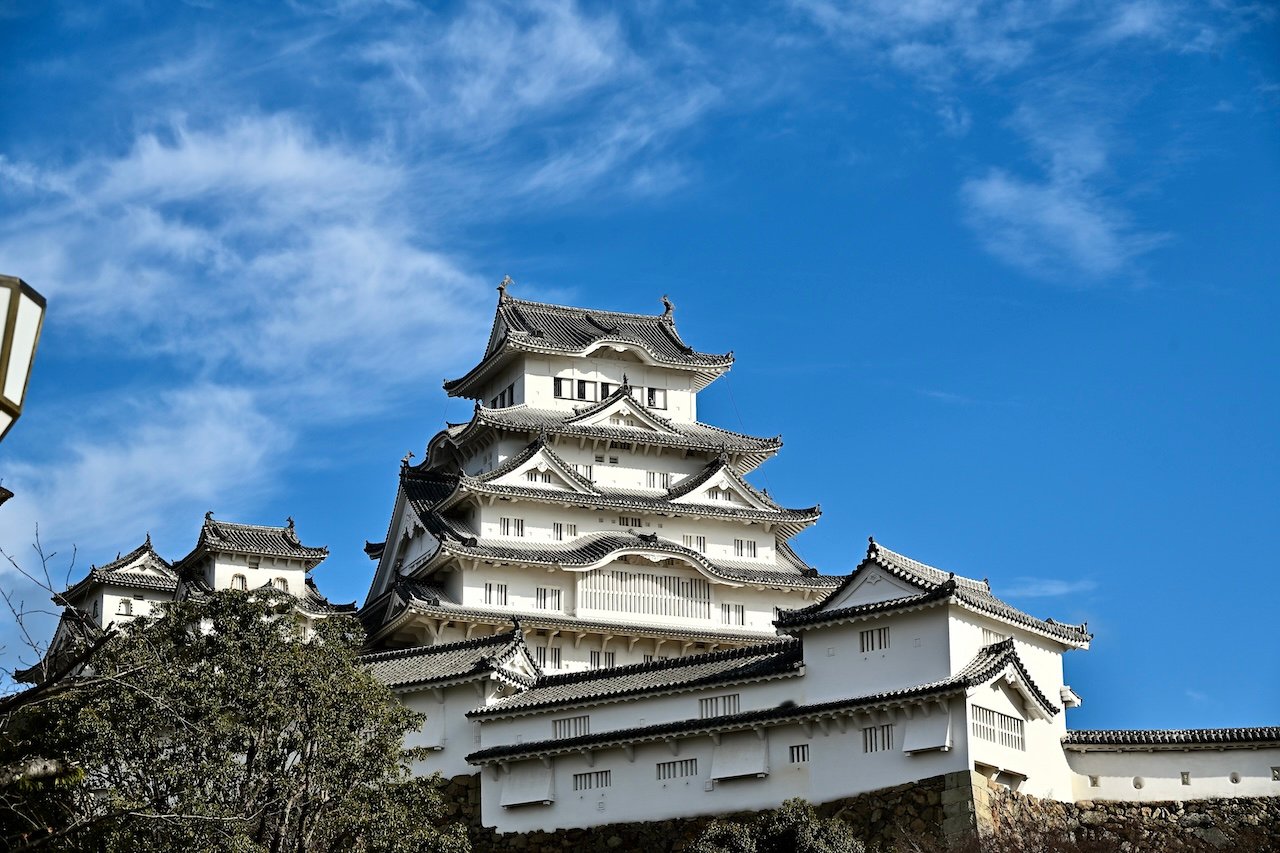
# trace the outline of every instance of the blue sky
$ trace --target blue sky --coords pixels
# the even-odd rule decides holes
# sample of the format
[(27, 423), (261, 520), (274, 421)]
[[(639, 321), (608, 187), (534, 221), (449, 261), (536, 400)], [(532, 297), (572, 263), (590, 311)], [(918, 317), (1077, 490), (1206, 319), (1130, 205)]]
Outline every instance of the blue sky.
[[(26, 415), (0, 449), (0, 474), (18, 495), (0, 511), (0, 544), (29, 567), (35, 524), (62, 574), (74, 543), (80, 571), (137, 545), (149, 530), (162, 554), (177, 559), (193, 545), (202, 514), (265, 524), (296, 517), (303, 540), (332, 550), (316, 578), (335, 601), (361, 598), (371, 577), (362, 542), (384, 537), (400, 457), (470, 410), (439, 387), (479, 358), (501, 276), (511, 274), (519, 297), (655, 313), (670, 293), (684, 337), (703, 351), (735, 350), (737, 367), (701, 395), (704, 420), (786, 440), (785, 450), (752, 478), (789, 505), (823, 504), (824, 519), (794, 543), (824, 573), (852, 570), (869, 535), (922, 561), (991, 581), (996, 591), (1034, 614), (1091, 624), (1095, 649), (1067, 656), (1068, 679), (1086, 700), (1068, 719), (1073, 727), (1175, 727), (1274, 724), (1280, 711), (1276, 580), (1280, 573), (1280, 409), (1277, 271), (1280, 267), (1280, 27), (1273, 6), (1257, 3), (802, 0), (761, 5), (375, 2), (49, 4), (0, 2), (0, 271), (25, 277), (51, 301)], [(7, 616), (0, 624), (8, 662), (21, 650)]]

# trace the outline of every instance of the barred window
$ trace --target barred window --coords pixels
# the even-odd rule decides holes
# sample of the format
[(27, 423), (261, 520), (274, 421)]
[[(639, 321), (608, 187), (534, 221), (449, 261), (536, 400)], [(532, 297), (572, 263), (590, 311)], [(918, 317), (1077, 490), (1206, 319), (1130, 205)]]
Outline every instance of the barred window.
[(789, 746), (789, 762), (795, 764), (800, 763), (807, 763), (809, 760), (809, 744), (799, 744)]
[(699, 718), (707, 718), (738, 713), (740, 708), (740, 694), (735, 693), (699, 699)]
[(757, 558), (757, 542), (753, 540), (734, 539), (734, 553), (736, 557)]
[(553, 727), (553, 737), (558, 739), (582, 736), (590, 734), (589, 715), (580, 715), (578, 716), (556, 719), (552, 721)]
[(745, 625), (745, 605), (741, 604), (727, 603), (722, 603), (721, 607), (722, 623), (730, 625)]
[(276, 589), (283, 592), (289, 592), (289, 585), (287, 579), (281, 577), (277, 577), (274, 582)]
[(990, 645), (1001, 642), (1007, 638), (1007, 635), (993, 629), (984, 627), (982, 630), (983, 640), (983, 646)]
[(616, 653), (611, 651), (602, 652), (597, 650), (589, 651), (589, 665), (591, 669), (608, 668), (616, 666)]
[(500, 517), (500, 531), (501, 535), (505, 536), (524, 537), (524, 520), (519, 518)]
[(892, 723), (862, 728), (864, 753), (892, 750), (894, 745), (894, 726)]
[(646, 471), (646, 483), (649, 488), (659, 488), (668, 489), (671, 487), (672, 479), (671, 473), (664, 472)]
[(618, 524), (623, 527), (635, 528), (639, 528), (643, 526), (643, 521), (641, 517), (627, 516), (618, 516)]
[(889, 626), (860, 631), (860, 651), (865, 653), (889, 648), (890, 632)]
[(567, 539), (571, 539), (577, 536), (577, 524), (573, 523), (553, 522), (553, 535), (555, 540), (560, 541)]
[(693, 535), (685, 534), (683, 537), (683, 545), (687, 548), (694, 550), (700, 553), (705, 553), (707, 541), (705, 535)]
[(233, 574), (231, 581), (231, 589), (242, 591), (247, 591), (247, 579), (245, 575), (241, 574)]
[(688, 618), (710, 619), (712, 613), (710, 583), (702, 578), (687, 578), (676, 575), (662, 575), (609, 569), (589, 571), (580, 581), (578, 605), (585, 609)]
[(573, 776), (573, 790), (577, 791), (608, 787), (611, 787), (611, 769), (575, 774)]
[(561, 605), (562, 601), (562, 591), (558, 588), (537, 587), (535, 597), (535, 605), (537, 609), (558, 611), (562, 609)]
[(506, 606), (508, 602), (508, 586), (504, 583), (500, 583), (486, 582), (484, 589), (484, 603), (490, 605)]
[(697, 758), (691, 758), (658, 763), (656, 767), (656, 774), (657, 780), (661, 781), (678, 778), (683, 778), (697, 775)]
[(589, 464), (582, 464), (576, 463), (573, 465), (575, 472), (589, 480), (592, 479), (593, 473), (593, 465)]
[(972, 731), (975, 737), (1018, 750), (1025, 750), (1024, 723), (1022, 719), (975, 705), (973, 709)]
[(553, 477), (550, 471), (546, 471), (531, 470), (525, 473), (527, 480), (531, 482), (549, 484), (553, 483)]

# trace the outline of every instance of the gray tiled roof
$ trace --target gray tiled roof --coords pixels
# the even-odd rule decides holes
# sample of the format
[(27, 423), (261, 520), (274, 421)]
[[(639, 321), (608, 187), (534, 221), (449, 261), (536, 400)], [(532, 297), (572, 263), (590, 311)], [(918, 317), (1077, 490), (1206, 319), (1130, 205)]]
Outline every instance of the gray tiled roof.
[[(644, 492), (629, 490), (603, 489), (579, 474), (542, 440), (538, 439), (501, 466), (478, 476), (439, 473), (423, 466), (402, 469), (402, 480), (407, 481), (406, 492), (420, 514), (456, 495), (460, 490), (474, 493), (577, 504), (594, 509), (606, 508), (627, 509), (671, 515), (692, 515), (751, 521), (766, 521), (787, 526), (785, 531), (791, 536), (821, 516), (820, 506), (795, 509), (783, 508), (745, 481), (722, 460), (713, 460), (700, 473), (687, 478), (671, 490)], [(587, 491), (586, 493), (524, 485), (500, 484), (494, 481), (518, 468), (540, 451), (563, 467), (572, 481)], [(715, 502), (693, 504), (672, 502), (672, 498), (686, 494), (722, 470), (769, 508), (758, 509)], [(471, 538), (454, 528), (450, 538)]]
[(732, 353), (721, 355), (701, 353), (688, 346), (677, 333), (671, 311), (658, 316), (617, 312), (540, 303), (511, 298), (502, 290), (485, 355), (481, 362), (464, 376), (444, 383), (445, 390), (451, 394), (465, 392), (468, 383), (481, 375), (506, 353), (513, 350), (540, 353), (584, 354), (602, 343), (621, 343), (641, 348), (658, 364), (721, 373), (733, 364)]
[[(492, 672), (511, 659), (523, 646), (522, 635), (517, 629), (500, 634), (452, 643), (409, 648), (361, 655), (359, 661), (377, 678), (389, 687), (428, 686)], [(531, 679), (518, 678), (513, 672), (506, 675), (526, 687), (533, 683)]]
[[(148, 534), (144, 543), (127, 554), (101, 566), (92, 566), (87, 576), (59, 594), (55, 594), (53, 601), (60, 603), (76, 598), (89, 586), (96, 583), (139, 589), (169, 592), (176, 590), (178, 578), (171, 565), (155, 552)], [(147, 565), (161, 575), (150, 575), (128, 570), (127, 567), (144, 558)]]
[(794, 640), (607, 669), (542, 676), (529, 690), (469, 713), (470, 717), (483, 717), (592, 702), (612, 701), (643, 694), (648, 695), (737, 682), (796, 672), (801, 668), (801, 645)]
[(703, 719), (694, 719), (602, 732), (577, 737), (493, 746), (467, 755), (467, 761), (475, 764), (596, 748), (711, 732), (750, 728), (754, 726), (780, 724), (806, 719), (843, 716), (851, 712), (960, 692), (984, 684), (1004, 672), (1008, 666), (1013, 665), (1040, 705), (1051, 715), (1060, 710), (1047, 700), (1030, 679), (1010, 640), (983, 648), (960, 672), (947, 678), (910, 687), (822, 703), (803, 705), (787, 705)]
[(1280, 744), (1280, 726), (1177, 730), (1069, 730), (1062, 743), (1068, 747), (1120, 747), (1167, 746), (1174, 747), (1205, 746), (1218, 747), (1230, 745)]
[(311, 615), (329, 615), (342, 614), (355, 615), (357, 608), (354, 602), (343, 604), (334, 604), (321, 594), (315, 582), (311, 577), (307, 577), (304, 592), (299, 597), (299, 608)]
[(485, 428), (537, 435), (541, 433), (711, 452), (724, 451), (728, 453), (748, 456), (761, 461), (781, 448), (781, 437), (763, 438), (737, 433), (699, 422), (687, 423), (668, 421), (671, 432), (660, 432), (605, 425), (591, 425), (569, 422), (575, 415), (552, 409), (539, 409), (521, 405), (494, 409), (478, 406), (471, 421), (464, 424), (451, 424), (433, 439), (432, 444), (445, 439), (461, 444)]
[(1024, 613), (994, 596), (986, 582), (959, 576), (919, 562), (890, 550), (871, 539), (866, 556), (862, 562), (827, 599), (805, 608), (784, 612), (776, 623), (784, 630), (823, 623), (859, 614), (860, 607), (832, 609), (824, 609), (824, 605), (857, 579), (867, 567), (873, 565), (925, 592), (944, 593), (975, 609), (1049, 636), (1067, 645), (1084, 647), (1092, 638), (1085, 626), (1059, 623), (1051, 619), (1042, 620)]
[(214, 520), (211, 512), (206, 514), (196, 548), (179, 562), (180, 566), (186, 564), (198, 555), (221, 551), (298, 559), (308, 562), (310, 568), (323, 561), (328, 555), (328, 548), (304, 546), (297, 537), (291, 517), (285, 527), (250, 525)]
[(682, 558), (703, 568), (708, 574), (730, 581), (796, 587), (829, 589), (840, 583), (837, 578), (822, 576), (810, 567), (757, 568), (743, 562), (711, 561), (703, 554), (652, 534), (599, 532), (585, 535), (561, 545), (551, 544), (519, 545), (506, 540), (471, 541), (475, 544), (459, 541), (443, 541), (440, 550), (456, 556), (476, 557), (481, 559), (578, 568), (583, 568), (601, 563), (617, 552), (631, 550), (665, 553)]

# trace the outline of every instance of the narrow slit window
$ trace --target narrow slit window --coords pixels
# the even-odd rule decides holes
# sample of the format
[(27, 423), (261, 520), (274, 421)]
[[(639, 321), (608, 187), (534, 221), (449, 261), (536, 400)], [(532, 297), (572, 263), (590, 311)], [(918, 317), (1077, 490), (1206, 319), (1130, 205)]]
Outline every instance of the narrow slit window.
[(809, 744), (799, 744), (789, 746), (789, 760), (791, 764), (809, 763)]
[(590, 719), (588, 714), (552, 720), (553, 737), (557, 739), (584, 736), (590, 734)]
[(705, 535), (689, 535), (687, 534), (683, 536), (683, 543), (685, 547), (700, 553), (705, 553), (707, 542)]
[(864, 753), (869, 753), (893, 750), (894, 740), (894, 725), (890, 723), (867, 727), (862, 729)]
[(740, 708), (740, 694), (735, 693), (699, 699), (699, 717), (703, 719), (738, 713)]
[(485, 582), (484, 595), (485, 604), (489, 605), (506, 606), (508, 602), (508, 585), (504, 583)]
[(745, 625), (745, 605), (732, 603), (722, 603), (721, 607), (722, 623), (729, 625)]
[(592, 771), (573, 775), (573, 791), (589, 790), (611, 786), (611, 770), (603, 770), (599, 771)]
[(884, 627), (862, 630), (859, 635), (860, 643), (860, 652), (865, 653), (872, 652), (889, 648), (890, 640), (890, 630), (888, 626)]
[(656, 776), (658, 781), (689, 777), (697, 775), (697, 758), (690, 758), (658, 763), (656, 767)]

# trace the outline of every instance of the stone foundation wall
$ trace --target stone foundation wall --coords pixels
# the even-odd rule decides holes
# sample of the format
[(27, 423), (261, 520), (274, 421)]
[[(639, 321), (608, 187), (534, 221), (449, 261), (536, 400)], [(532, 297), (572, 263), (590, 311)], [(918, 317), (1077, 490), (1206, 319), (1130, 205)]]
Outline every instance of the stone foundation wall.
[[(644, 823), (621, 823), (589, 828), (523, 833), (501, 833), (479, 826), (479, 776), (460, 776), (446, 782), (444, 793), (448, 815), (467, 820), (474, 853), (582, 853), (612, 850), (652, 853), (681, 853), (713, 819), (754, 819), (755, 812), (664, 820)], [(943, 843), (944, 810), (957, 811), (957, 805), (943, 806), (949, 776), (964, 776), (967, 784), (969, 774), (950, 774), (817, 805), (815, 810), (824, 817), (835, 817), (849, 825), (856, 836), (867, 841), (869, 847), (888, 849), (897, 838), (925, 839), (938, 844)], [(957, 814), (967, 813), (960, 806)]]
[(1068, 803), (1033, 798), (992, 785), (977, 799), (987, 801), (978, 808), (984, 815), (988, 834), (998, 849), (1044, 848), (1047, 843), (1073, 843), (1083, 850), (1151, 851), (1188, 851), (1221, 850), (1280, 853), (1280, 797), (1264, 797), (1140, 803), (1107, 801), (1084, 801)]

